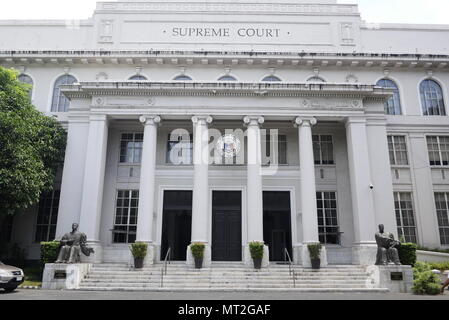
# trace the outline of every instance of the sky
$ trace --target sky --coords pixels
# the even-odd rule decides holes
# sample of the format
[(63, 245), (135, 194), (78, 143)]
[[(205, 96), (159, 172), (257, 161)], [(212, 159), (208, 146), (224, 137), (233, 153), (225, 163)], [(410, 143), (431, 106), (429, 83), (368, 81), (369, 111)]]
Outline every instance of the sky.
[[(415, 23), (438, 24), (449, 24), (449, 0), (337, 0), (341, 3), (357, 3), (363, 19), (368, 22), (375, 23)], [(91, 16), (95, 7), (96, 0), (0, 0), (0, 19), (85, 19)]]

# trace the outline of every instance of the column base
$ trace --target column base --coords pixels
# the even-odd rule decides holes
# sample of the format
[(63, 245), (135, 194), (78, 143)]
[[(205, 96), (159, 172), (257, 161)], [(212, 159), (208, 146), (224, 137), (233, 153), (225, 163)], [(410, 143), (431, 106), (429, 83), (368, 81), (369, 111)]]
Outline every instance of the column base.
[(81, 253), (80, 255), (80, 259), (82, 263), (95, 264), (102, 263), (103, 261), (103, 247), (100, 241), (87, 241), (87, 246), (93, 249), (95, 253), (91, 253), (90, 256), (85, 256), (85, 255)]
[(357, 265), (361, 265), (365, 266), (374, 265), (376, 261), (377, 250), (377, 246), (376, 243), (372, 242), (373, 243), (369, 242), (365, 243), (359, 243), (354, 245), (352, 249), (352, 264)]
[[(245, 266), (249, 267), (254, 268), (254, 264), (249, 247), (249, 245), (246, 245), (244, 249), (244, 262)], [(262, 260), (262, 268), (265, 268), (269, 266), (269, 249), (267, 245), (264, 245), (264, 252)]]
[[(210, 267), (211, 265), (211, 247), (209, 244), (205, 244), (205, 248), (203, 262), (203, 267)], [(187, 266), (191, 267), (195, 267), (195, 261), (191, 251), (190, 244), (187, 248), (186, 262)]]
[[(311, 268), (312, 266), (309, 252), (308, 247), (306, 242), (298, 247), (298, 255), (300, 258), (300, 262), (303, 268)], [(328, 265), (327, 256), (327, 252), (325, 246), (322, 246), (322, 248), (320, 254), (320, 259), (321, 261), (320, 266), (323, 267), (327, 267)]]

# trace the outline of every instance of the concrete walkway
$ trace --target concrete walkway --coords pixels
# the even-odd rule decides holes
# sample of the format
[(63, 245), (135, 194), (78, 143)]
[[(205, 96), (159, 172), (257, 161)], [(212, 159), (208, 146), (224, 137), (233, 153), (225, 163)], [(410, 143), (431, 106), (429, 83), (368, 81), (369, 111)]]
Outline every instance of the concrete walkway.
[(410, 294), (369, 293), (309, 293), (305, 294), (301, 293), (275, 292), (254, 292), (250, 293), (244, 292), (153, 292), (125, 292), (69, 291), (35, 290), (20, 289), (12, 293), (6, 293), (0, 289), (0, 300), (449, 300), (449, 292), (439, 296), (418, 296)]

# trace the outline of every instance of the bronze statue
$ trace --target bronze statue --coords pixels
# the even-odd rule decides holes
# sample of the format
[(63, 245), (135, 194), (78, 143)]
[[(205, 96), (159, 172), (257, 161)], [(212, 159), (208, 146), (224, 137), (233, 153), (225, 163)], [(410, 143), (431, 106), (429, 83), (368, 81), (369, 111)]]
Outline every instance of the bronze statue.
[(66, 263), (71, 264), (80, 262), (80, 252), (89, 257), (91, 253), (94, 253), (94, 250), (86, 246), (87, 237), (85, 234), (78, 231), (79, 225), (76, 223), (72, 223), (72, 232), (66, 234), (62, 237), (61, 241), (61, 246), (59, 254), (56, 263)]
[(384, 232), (384, 225), (380, 223), (379, 228), (379, 232), (375, 234), (375, 236), (378, 248), (377, 254), (376, 265), (386, 265), (390, 264), (401, 265), (399, 258), (398, 249), (397, 249), (400, 245), (399, 241), (395, 240), (393, 234)]

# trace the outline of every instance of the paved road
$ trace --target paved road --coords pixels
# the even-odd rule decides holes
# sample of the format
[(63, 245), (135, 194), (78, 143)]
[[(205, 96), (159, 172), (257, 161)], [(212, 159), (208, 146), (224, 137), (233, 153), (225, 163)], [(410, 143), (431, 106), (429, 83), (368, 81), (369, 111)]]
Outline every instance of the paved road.
[(12, 293), (6, 293), (0, 290), (0, 301), (3, 300), (435, 300), (449, 300), (449, 293), (439, 296), (417, 296), (409, 294), (397, 294), (375, 293), (356, 294), (344, 293), (317, 293), (259, 292), (248, 293), (242, 292), (142, 292), (102, 292), (80, 291), (29, 290), (28, 289), (20, 289)]

